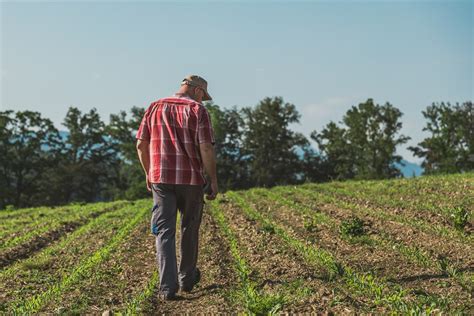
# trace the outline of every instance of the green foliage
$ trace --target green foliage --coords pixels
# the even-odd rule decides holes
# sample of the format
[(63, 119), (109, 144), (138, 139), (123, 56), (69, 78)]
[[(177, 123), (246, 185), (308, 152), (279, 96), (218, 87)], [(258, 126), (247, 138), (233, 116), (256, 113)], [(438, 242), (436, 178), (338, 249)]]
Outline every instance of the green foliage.
[(309, 246), (291, 236), (284, 228), (279, 225), (274, 224), (271, 220), (267, 218), (262, 214), (258, 212), (246, 201), (240, 196), (232, 191), (226, 194), (245, 212), (243, 213), (251, 219), (260, 222), (262, 226), (272, 227), (273, 231), (281, 238), (290, 245), (290, 247), (303, 254), (304, 258), (309, 258), (321, 268), (327, 271), (328, 279), (334, 279), (338, 274), (338, 270), (337, 263), (331, 254), (331, 253), (323, 249), (318, 248), (315, 246)]
[(252, 282), (237, 294), (239, 295), (238, 300), (243, 303), (247, 311), (251, 315), (276, 315), (282, 308), (285, 301), (283, 296), (279, 294), (267, 294), (258, 289), (255, 283)]
[(315, 218), (306, 216), (305, 218), (304, 216), (303, 225), (305, 230), (309, 232), (313, 232), (317, 231), (317, 229), (318, 223)]
[(150, 304), (150, 299), (153, 294), (155, 289), (159, 283), (160, 280), (158, 271), (154, 271), (143, 292), (139, 292), (127, 305), (126, 309), (124, 313), (126, 315), (136, 315), (144, 311), (141, 309), (145, 309), (147, 303)]
[[(6, 111), (0, 113), (0, 188), (0, 210), (9, 204), (21, 207), (38, 203), (44, 199), (45, 185), (42, 180), (57, 163), (57, 154), (61, 149), (61, 140), (57, 130), (49, 119), (42, 118), (40, 113), (28, 111)], [(48, 151), (43, 150), (48, 147)]]
[(219, 187), (221, 191), (225, 191), (229, 189), (238, 189), (250, 187), (249, 172), (249, 168), (244, 156), (243, 150), (244, 122), (240, 112), (235, 107), (230, 109), (221, 109), (218, 105), (211, 103), (207, 103), (206, 106), (210, 114), (215, 138), (215, 146)]
[(451, 216), (453, 223), (454, 227), (459, 230), (463, 230), (469, 221), (470, 213), (468, 210), (463, 207), (459, 206), (455, 207), (451, 210)]
[[(341, 124), (330, 122), (320, 132), (314, 131), (310, 137), (318, 143), (318, 151), (313, 150), (308, 140), (301, 134), (291, 130), (289, 125), (299, 123), (300, 115), (293, 104), (284, 102), (281, 97), (264, 98), (254, 107), (224, 109), (212, 103), (206, 104), (215, 131), (218, 179), (221, 191), (259, 186), (267, 187), (308, 182), (319, 182), (334, 179), (376, 179), (398, 177), (400, 173), (395, 165), (401, 162), (401, 157), (396, 154), (396, 149), (410, 138), (399, 134), (402, 127), (400, 111), (389, 103), (378, 105), (371, 99), (350, 108), (343, 117)], [(64, 120), (65, 133), (59, 133), (50, 120), (41, 117), (40, 113), (28, 111), (0, 111), (0, 210), (9, 205), (23, 207), (39, 205), (59, 205), (74, 202), (90, 202), (117, 199), (135, 199), (148, 196), (143, 172), (136, 153), (135, 142), (135, 133), (146, 109), (133, 107), (130, 112), (121, 111), (111, 115), (109, 124), (104, 123), (96, 109), (83, 113), (78, 108), (70, 107)], [(416, 155), (425, 159), (423, 163), (427, 173), (465, 172), (474, 168), (474, 108), (471, 101), (461, 105), (433, 104), (422, 113), (428, 121), (424, 130), (432, 134), (416, 147), (409, 147)], [(455, 227), (463, 227), (467, 224), (460, 214), (453, 217)]]
[(243, 149), (250, 168), (250, 175), (252, 186), (261, 186), (268, 187), (280, 184), (285, 184), (296, 183), (298, 180), (297, 174), (302, 170), (302, 163), (295, 150), (307, 145), (308, 141), (302, 134), (293, 132), (289, 128), (290, 124), (299, 122), (300, 115), (297, 111), (295, 105), (288, 103), (284, 103), (283, 99), (279, 97), (274, 98), (265, 98), (254, 108), (247, 107), (242, 110), (245, 126)]
[(83, 114), (77, 108), (71, 107), (66, 115), (63, 125), (67, 128), (68, 133), (65, 143), (65, 147), (58, 169), (63, 172), (56, 173), (50, 182), (56, 184), (55, 191), (59, 201), (93, 201), (106, 198), (105, 192), (107, 184), (111, 177), (110, 173), (118, 163), (117, 150), (114, 145), (114, 143), (107, 139), (106, 126), (95, 109)]
[[(210, 114), (215, 136), (219, 183), (222, 190), (250, 188), (256, 186), (271, 186), (277, 184), (284, 184), (301, 182), (307, 180), (319, 181), (325, 177), (321, 169), (319, 157), (311, 148), (308, 141), (303, 135), (289, 130), (289, 124), (298, 123), (300, 116), (293, 104), (285, 103), (281, 97), (272, 98), (266, 98), (254, 107), (246, 107), (239, 111), (235, 107), (231, 109), (223, 109), (212, 103), (207, 103), (206, 106)], [(297, 154), (297, 150), (303, 151), (303, 158)]]
[[(352, 268), (336, 260), (331, 253), (323, 249), (319, 249), (315, 246), (309, 246), (301, 241), (301, 240), (290, 235), (288, 231), (280, 225), (274, 223), (272, 219), (262, 214), (256, 210), (238, 194), (234, 192), (228, 192), (227, 194), (242, 210), (246, 216), (263, 224), (269, 225), (273, 226), (276, 234), (291, 248), (298, 252), (307, 263), (322, 267), (330, 271), (330, 281), (337, 277), (342, 279), (345, 285), (360, 296), (369, 297), (373, 300), (374, 304), (385, 306), (394, 311), (412, 311), (417, 308), (421, 310), (425, 310), (426, 306), (421, 307), (417, 305), (418, 301), (413, 303), (409, 301), (406, 291), (398, 286), (390, 286), (384, 279), (377, 277), (370, 273), (361, 273), (356, 271)], [(433, 304), (429, 306), (436, 306), (437, 302), (432, 300), (428, 297), (422, 304)]]
[(403, 113), (388, 102), (382, 106), (374, 103), (372, 99), (368, 99), (365, 103), (360, 103), (357, 107), (353, 106), (345, 115), (342, 122), (344, 126), (339, 126), (331, 122), (318, 134), (315, 130), (310, 137), (316, 141), (321, 152), (325, 159), (325, 164), (329, 171), (331, 178), (342, 179), (358, 178), (363, 179), (379, 179), (400, 176), (400, 172), (393, 164), (401, 162), (402, 157), (396, 154), (397, 146), (406, 143), (410, 138), (403, 135), (397, 136), (402, 126), (400, 119)]
[(59, 282), (54, 284), (45, 291), (33, 296), (26, 300), (13, 301), (11, 305), (13, 314), (24, 314), (37, 313), (44, 305), (53, 300), (60, 297), (61, 293), (69, 289), (81, 280), (90, 276), (96, 267), (109, 258), (112, 252), (120, 245), (124, 238), (129, 235), (132, 230), (144, 217), (148, 213), (148, 209), (141, 207), (131, 219), (122, 226), (104, 246), (89, 256), (86, 256), (77, 266), (73, 268), (71, 272), (63, 277)]
[(16, 209), (14, 205), (8, 204), (10, 205), (6, 205), (5, 207), (5, 211), (12, 211)]
[[(277, 294), (277, 295), (265, 293), (250, 279), (251, 268), (243, 257), (239, 249), (237, 238), (233, 231), (231, 230), (223, 213), (219, 208), (212, 204), (210, 210), (217, 222), (221, 230), (224, 234), (230, 246), (230, 251), (235, 263), (235, 269), (239, 277), (240, 283), (237, 290), (234, 294), (234, 296), (238, 302), (242, 304), (250, 315), (271, 315), (275, 314), (281, 309), (285, 302), (283, 295)], [(218, 201), (222, 202), (221, 197)]]
[(469, 101), (462, 104), (451, 105), (450, 103), (434, 103), (422, 112), (427, 121), (426, 125), (422, 130), (432, 134), (414, 147), (408, 147), (417, 156), (424, 159), (422, 166), (425, 170), (425, 174), (442, 173), (449, 173), (462, 172), (474, 170), (474, 107), (473, 102)]
[(61, 135), (50, 120), (42, 118), (39, 113), (27, 111), (21, 112), (6, 111), (0, 113), (0, 186), (0, 210), (7, 205), (14, 205), (18, 207), (41, 205), (55, 205), (73, 202), (90, 202), (111, 199), (133, 199), (148, 196), (145, 186), (144, 176), (136, 154), (134, 131), (138, 128), (144, 109), (135, 107), (131, 111), (131, 119), (123, 111), (116, 115), (111, 115), (110, 124), (106, 126), (95, 109), (83, 114), (79, 109), (71, 107), (67, 113), (63, 124), (67, 129), (65, 134)]
[(362, 235), (365, 233), (364, 226), (364, 221), (361, 219), (357, 217), (352, 217), (351, 219), (345, 220), (342, 221), (340, 227), (340, 232), (343, 236), (352, 237), (357, 237)]

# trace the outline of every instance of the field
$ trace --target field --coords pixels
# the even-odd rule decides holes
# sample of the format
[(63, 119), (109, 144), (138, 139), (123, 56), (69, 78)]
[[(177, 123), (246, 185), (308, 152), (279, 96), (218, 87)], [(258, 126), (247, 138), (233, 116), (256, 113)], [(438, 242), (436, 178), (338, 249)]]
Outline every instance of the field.
[(473, 237), (474, 173), (454, 175), (383, 181), (350, 181), (227, 192), (211, 203), (207, 200), (201, 228), (199, 266), (203, 274), (201, 282), (191, 294), (183, 294), (181, 300), (164, 302), (157, 299), (158, 274), (155, 261), (154, 238), (150, 233), (151, 199), (130, 202), (126, 201), (0, 211), (0, 313), (17, 314), (45, 313), (98, 314), (105, 312), (128, 314), (235, 313), (262, 314), (285, 312), (293, 313), (304, 312), (347, 314), (359, 313), (474, 314), (473, 294), (474, 286), (474, 241)]

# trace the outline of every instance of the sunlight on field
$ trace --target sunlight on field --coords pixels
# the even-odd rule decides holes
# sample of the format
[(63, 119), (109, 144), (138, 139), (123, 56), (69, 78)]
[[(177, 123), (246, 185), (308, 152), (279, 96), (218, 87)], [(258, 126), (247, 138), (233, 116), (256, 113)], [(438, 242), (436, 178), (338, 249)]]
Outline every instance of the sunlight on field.
[(156, 269), (154, 239), (150, 233), (149, 222), (152, 200), (124, 201), (0, 211), (0, 236), (0, 312), (11, 314), (65, 312), (83, 314), (109, 312), (126, 314), (238, 312), (261, 314), (281, 312), (388, 313), (473, 313), (472, 295), (474, 288), (474, 242), (473, 237), (474, 173), (380, 181), (352, 181), (252, 189), (221, 194), (216, 201), (206, 203), (201, 230), (199, 266), (204, 277), (194, 292), (182, 295), (182, 300), (170, 302), (158, 301), (157, 294), (159, 277)]

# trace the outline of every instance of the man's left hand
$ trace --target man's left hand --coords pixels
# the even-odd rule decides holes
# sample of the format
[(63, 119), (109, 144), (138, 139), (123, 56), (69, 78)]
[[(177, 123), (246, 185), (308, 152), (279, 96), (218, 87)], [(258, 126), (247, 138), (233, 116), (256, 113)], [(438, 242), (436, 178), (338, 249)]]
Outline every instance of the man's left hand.
[(149, 177), (147, 174), (146, 177), (147, 190), (151, 192), (152, 190), (152, 185), (149, 179)]

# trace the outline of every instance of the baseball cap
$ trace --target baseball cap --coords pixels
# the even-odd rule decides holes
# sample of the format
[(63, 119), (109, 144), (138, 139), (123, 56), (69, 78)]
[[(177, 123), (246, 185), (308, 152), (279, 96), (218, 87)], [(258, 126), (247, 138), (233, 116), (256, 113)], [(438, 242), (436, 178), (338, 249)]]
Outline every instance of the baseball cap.
[(197, 87), (201, 88), (204, 92), (204, 96), (202, 100), (205, 101), (212, 100), (212, 98), (209, 94), (207, 90), (207, 81), (201, 77), (197, 75), (189, 75), (183, 79), (181, 83), (181, 85), (187, 84), (188, 85)]

